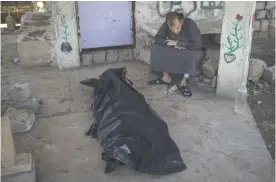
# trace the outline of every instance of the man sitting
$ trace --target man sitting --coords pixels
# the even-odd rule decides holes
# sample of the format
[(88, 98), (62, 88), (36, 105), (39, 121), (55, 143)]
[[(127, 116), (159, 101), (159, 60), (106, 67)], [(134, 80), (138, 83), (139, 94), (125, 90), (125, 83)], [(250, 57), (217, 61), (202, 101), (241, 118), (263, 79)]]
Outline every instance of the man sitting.
[(150, 66), (153, 71), (158, 73), (162, 73), (158, 79), (147, 82), (151, 85), (165, 84), (173, 86), (171, 88), (176, 88), (180, 90), (184, 97), (191, 97), (192, 93), (188, 87), (187, 82), (190, 75), (195, 77), (198, 68), (201, 61), (205, 56), (205, 51), (201, 44), (201, 33), (196, 23), (192, 19), (188, 18), (184, 18), (183, 14), (175, 12), (171, 12), (166, 15), (166, 20), (160, 28), (155, 36), (155, 40), (151, 48), (151, 59)]

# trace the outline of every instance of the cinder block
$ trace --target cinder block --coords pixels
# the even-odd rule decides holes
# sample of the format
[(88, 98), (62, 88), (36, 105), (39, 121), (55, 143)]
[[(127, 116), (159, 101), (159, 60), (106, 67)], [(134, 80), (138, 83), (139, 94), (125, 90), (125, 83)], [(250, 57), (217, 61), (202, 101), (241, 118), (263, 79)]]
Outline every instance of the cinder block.
[(27, 101), (20, 102), (16, 102), (15, 105), (16, 108), (19, 109), (29, 109), (33, 111), (35, 112), (33, 113), (38, 113), (39, 105), (39, 101), (35, 96), (31, 96)]
[(260, 22), (260, 31), (263, 32), (267, 32), (268, 30), (268, 26), (269, 28), (270, 21), (266, 19), (262, 19)]
[(93, 52), (93, 57), (92, 55), (93, 59), (93, 62), (98, 63), (105, 63), (106, 58), (106, 54), (105, 51), (100, 51), (98, 52)]
[(126, 61), (133, 60), (134, 59), (133, 50), (131, 49), (122, 49), (124, 50), (119, 50), (119, 61)]
[(108, 52), (107, 50), (106, 57), (106, 61), (109, 62), (117, 62), (119, 57), (118, 52), (117, 50), (109, 50)]
[(265, 9), (275, 9), (275, 1), (267, 1), (266, 4)]
[(93, 61), (92, 53), (88, 54), (90, 53), (85, 54), (87, 53), (83, 53), (81, 56), (82, 64), (84, 66), (91, 66)]
[(13, 85), (12, 86), (8, 94), (11, 100), (16, 101), (14, 102), (21, 101), (27, 101), (31, 96), (31, 92), (29, 87), (29, 83), (27, 82), (23, 82), (25, 83), (16, 83)]
[(29, 131), (32, 127), (35, 120), (35, 115), (33, 111), (31, 110), (23, 109), (9, 108), (5, 110), (4, 116), (8, 116), (11, 124), (11, 127), (12, 133), (20, 133)]
[(150, 64), (150, 56), (151, 54), (149, 49), (142, 49), (140, 52), (139, 59), (144, 62), (148, 64)]
[(215, 76), (216, 76), (218, 68), (219, 62), (219, 60), (215, 59), (217, 60), (212, 60), (210, 59), (202, 65), (202, 71), (203, 73), (206, 77), (211, 79), (212, 78)]
[(255, 21), (253, 27), (254, 31), (259, 31), (260, 29), (260, 21)]
[(257, 20), (264, 19), (266, 17), (267, 11), (268, 10), (257, 10), (255, 13), (255, 19)]
[(273, 18), (273, 11), (275, 10), (267, 10), (266, 15), (266, 19), (270, 19), (269, 20)]
[(256, 3), (256, 10), (261, 10), (265, 9), (266, 2), (264, 1), (259, 2), (261, 1), (257, 2)]
[(275, 28), (275, 19), (271, 19), (269, 25), (271, 28)]

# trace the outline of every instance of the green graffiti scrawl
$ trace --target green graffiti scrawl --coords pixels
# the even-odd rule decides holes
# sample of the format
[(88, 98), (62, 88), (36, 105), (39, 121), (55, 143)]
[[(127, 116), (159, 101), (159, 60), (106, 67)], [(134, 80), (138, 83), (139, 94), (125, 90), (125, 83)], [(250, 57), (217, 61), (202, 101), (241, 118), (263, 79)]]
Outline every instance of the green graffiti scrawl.
[(227, 45), (228, 52), (226, 53), (224, 53), (224, 58), (227, 63), (229, 63), (233, 62), (236, 58), (235, 51), (242, 47), (244, 45), (241, 45), (241, 41), (243, 38), (243, 36), (239, 36), (239, 31), (240, 33), (241, 28), (239, 28), (239, 25), (241, 21), (243, 18), (239, 13), (238, 15), (237, 13), (235, 22), (233, 23), (232, 32), (227, 36), (227, 40), (228, 46)]
[(68, 26), (67, 24), (65, 15), (63, 15), (60, 17), (61, 25), (63, 28), (63, 43), (61, 45), (61, 51), (65, 53), (70, 53), (72, 50), (72, 48), (69, 42), (68, 41), (69, 32), (68, 31)]
[(63, 14), (60, 19), (61, 21), (61, 25), (63, 28), (63, 38), (64, 42), (68, 42), (68, 35), (69, 37), (68, 29), (68, 25), (66, 23), (65, 17)]

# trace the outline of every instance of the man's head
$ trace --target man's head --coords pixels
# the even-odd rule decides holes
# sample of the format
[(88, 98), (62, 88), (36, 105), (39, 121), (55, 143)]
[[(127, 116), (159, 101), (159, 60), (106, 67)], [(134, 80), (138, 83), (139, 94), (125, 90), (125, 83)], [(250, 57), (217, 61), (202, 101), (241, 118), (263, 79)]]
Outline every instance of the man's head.
[(171, 12), (166, 15), (166, 21), (171, 31), (176, 34), (179, 34), (181, 30), (183, 23), (184, 23), (183, 14), (175, 12)]

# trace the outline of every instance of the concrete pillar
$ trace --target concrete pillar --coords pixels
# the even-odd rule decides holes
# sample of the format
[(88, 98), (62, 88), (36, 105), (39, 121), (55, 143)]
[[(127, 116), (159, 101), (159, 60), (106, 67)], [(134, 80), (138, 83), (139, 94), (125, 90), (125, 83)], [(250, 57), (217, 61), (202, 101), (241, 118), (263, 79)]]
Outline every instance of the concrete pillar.
[(248, 67), (251, 47), (253, 26), (254, 20), (254, 14), (255, 10), (256, 2), (252, 1), (225, 1), (225, 13), (223, 17), (222, 29), (221, 38), (220, 59), (219, 63), (218, 76), (217, 95), (222, 96), (228, 98), (235, 98), (238, 89), (242, 81), (247, 81)]
[(60, 69), (66, 68), (79, 67), (80, 65), (79, 43), (78, 38), (77, 21), (76, 16), (75, 1), (54, 1), (52, 4), (52, 11), (53, 17), (54, 27), (56, 38), (57, 39), (55, 48), (56, 50), (57, 64)]

